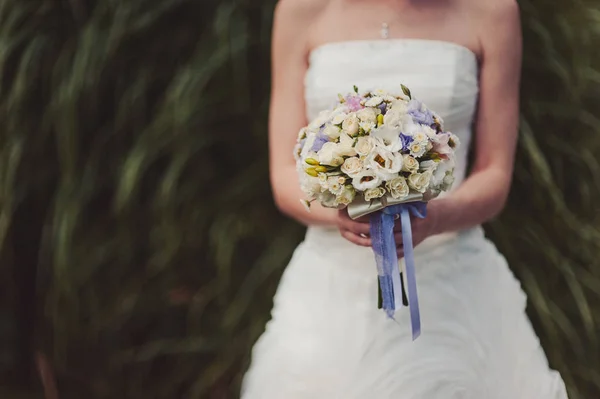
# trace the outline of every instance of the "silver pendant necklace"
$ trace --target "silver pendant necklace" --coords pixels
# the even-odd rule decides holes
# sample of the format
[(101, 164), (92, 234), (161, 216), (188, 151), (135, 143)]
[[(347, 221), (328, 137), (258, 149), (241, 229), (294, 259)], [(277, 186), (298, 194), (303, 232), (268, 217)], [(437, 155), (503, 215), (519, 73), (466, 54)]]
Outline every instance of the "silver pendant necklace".
[(381, 33), (381, 38), (384, 39), (388, 39), (389, 37), (389, 26), (388, 24), (384, 22), (382, 25), (380, 33)]

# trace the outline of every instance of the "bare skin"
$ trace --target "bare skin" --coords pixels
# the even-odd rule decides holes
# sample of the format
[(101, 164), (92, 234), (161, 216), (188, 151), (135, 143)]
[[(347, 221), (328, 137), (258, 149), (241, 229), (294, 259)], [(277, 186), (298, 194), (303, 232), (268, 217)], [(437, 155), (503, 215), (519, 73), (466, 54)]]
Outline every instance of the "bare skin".
[[(281, 211), (304, 224), (337, 226), (343, 237), (358, 245), (370, 246), (368, 219), (352, 221), (346, 212), (322, 208), (314, 203), (309, 214), (298, 200), (304, 196), (299, 187), (292, 153), (298, 130), (306, 124), (303, 81), (308, 65), (308, 56), (313, 48), (326, 43), (352, 40), (379, 39), (379, 31), (382, 21), (390, 24), (390, 38), (416, 38), (448, 41), (464, 46), (476, 54), (480, 64), (480, 92), (477, 117), (475, 121), (475, 158), (470, 176), (449, 196), (431, 201), (428, 206), (428, 218), (413, 220), (413, 240), (415, 246), (432, 235), (465, 229), (481, 224), (495, 217), (504, 207), (510, 188), (518, 131), (520, 75), (522, 46), (518, 6), (515, 0), (280, 0), (276, 11), (273, 39), (273, 78), (270, 120), (270, 147), (271, 181), (276, 203)], [(402, 257), (401, 236), (397, 231), (396, 240), (400, 247), (398, 255)]]

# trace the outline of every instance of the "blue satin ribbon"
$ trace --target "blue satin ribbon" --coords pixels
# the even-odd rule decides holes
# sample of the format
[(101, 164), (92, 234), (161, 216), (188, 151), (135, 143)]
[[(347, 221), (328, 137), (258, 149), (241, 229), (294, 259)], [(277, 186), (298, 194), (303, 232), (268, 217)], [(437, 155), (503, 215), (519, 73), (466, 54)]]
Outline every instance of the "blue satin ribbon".
[(382, 307), (392, 319), (396, 309), (402, 307), (402, 294), (403, 286), (399, 269), (396, 243), (394, 237), (394, 229), (395, 219), (399, 214), (401, 221), (408, 297), (413, 339), (414, 340), (419, 336), (421, 331), (419, 306), (416, 281), (411, 222), (410, 215), (420, 218), (426, 218), (426, 202), (412, 202), (385, 207), (381, 212), (372, 213), (370, 219), (370, 227), (372, 244), (375, 255), (381, 293)]

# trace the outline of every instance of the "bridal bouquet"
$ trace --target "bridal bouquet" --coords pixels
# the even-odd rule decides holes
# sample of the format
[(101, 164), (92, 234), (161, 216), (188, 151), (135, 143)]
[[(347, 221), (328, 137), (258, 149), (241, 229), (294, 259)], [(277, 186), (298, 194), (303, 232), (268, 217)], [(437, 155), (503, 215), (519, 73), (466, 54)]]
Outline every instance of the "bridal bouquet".
[(396, 308), (402, 306), (404, 289), (398, 266), (393, 231), (395, 218), (401, 217), (410, 310), (414, 339), (420, 334), (420, 324), (412, 248), (410, 216), (425, 217), (427, 201), (450, 189), (453, 182), (454, 153), (460, 143), (456, 136), (444, 130), (441, 118), (419, 101), (412, 98), (410, 90), (402, 85), (402, 94), (396, 95), (380, 90), (359, 94), (358, 88), (354, 87), (354, 93), (340, 97), (334, 108), (321, 112), (317, 118), (300, 131), (294, 152), (302, 189), (307, 198), (301, 201), (309, 209), (312, 202), (316, 201), (325, 207), (342, 209), (347, 207), (349, 215), (354, 219), (371, 214), (371, 236), (378, 268), (380, 295), (383, 308), (391, 318)]

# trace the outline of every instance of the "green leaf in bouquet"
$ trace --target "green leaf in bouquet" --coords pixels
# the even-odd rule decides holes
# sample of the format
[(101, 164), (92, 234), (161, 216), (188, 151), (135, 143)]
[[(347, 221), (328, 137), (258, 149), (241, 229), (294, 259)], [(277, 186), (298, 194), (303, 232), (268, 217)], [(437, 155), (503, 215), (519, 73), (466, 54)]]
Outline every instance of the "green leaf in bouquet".
[(401, 86), (403, 93), (411, 99), (412, 99), (412, 96), (410, 91), (405, 85), (401, 84)]
[(358, 94), (359, 91), (357, 86), (355, 84), (353, 87), (355, 93)]

